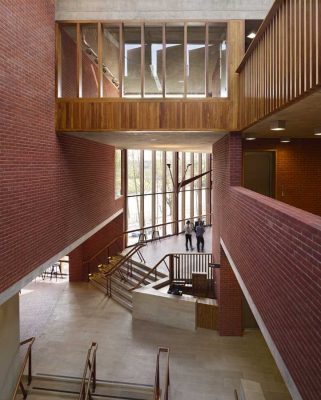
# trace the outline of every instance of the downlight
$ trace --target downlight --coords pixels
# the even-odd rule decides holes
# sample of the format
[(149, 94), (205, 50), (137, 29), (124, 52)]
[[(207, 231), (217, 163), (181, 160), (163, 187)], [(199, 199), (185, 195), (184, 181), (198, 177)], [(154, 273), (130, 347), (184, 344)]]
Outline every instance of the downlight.
[(277, 131), (285, 130), (286, 128), (286, 121), (284, 120), (274, 120), (276, 121), (272, 121), (270, 126), (270, 130)]
[(253, 32), (250, 32), (247, 36), (247, 38), (252, 39), (254, 39), (256, 37), (256, 33), (252, 31)]

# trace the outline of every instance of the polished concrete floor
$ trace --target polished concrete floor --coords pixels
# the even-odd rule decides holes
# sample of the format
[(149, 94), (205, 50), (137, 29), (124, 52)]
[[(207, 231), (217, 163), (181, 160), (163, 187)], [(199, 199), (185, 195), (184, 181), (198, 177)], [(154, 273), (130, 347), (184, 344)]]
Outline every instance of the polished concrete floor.
[(153, 384), (157, 346), (170, 346), (171, 399), (181, 400), (234, 400), (233, 390), (239, 385), (241, 378), (254, 380), (261, 383), (267, 400), (286, 400), (291, 399), (271, 355), (259, 331), (246, 331), (243, 337), (220, 337), (217, 332), (203, 329), (191, 332), (140, 321), (133, 321), (130, 313), (87, 283), (69, 283), (66, 278), (49, 281), (38, 279), (23, 290), (21, 296), (21, 340), (32, 335), (36, 335), (33, 354), (34, 372), (72, 376), (81, 376), (88, 346), (93, 341), (98, 342), (97, 365), (97, 374), (100, 379), (138, 383)]
[[(192, 245), (194, 250), (186, 252), (185, 241), (185, 235), (183, 234), (162, 239), (161, 241), (157, 240), (151, 242), (147, 242), (147, 245), (141, 249), (141, 253), (142, 253), (146, 261), (146, 265), (150, 267), (155, 266), (157, 262), (161, 260), (166, 254), (172, 253), (176, 253), (197, 254), (197, 245), (195, 233), (193, 231), (192, 238)], [(212, 231), (210, 227), (206, 227), (204, 235), (204, 253), (212, 253)], [(160, 268), (160, 272), (167, 273), (167, 270), (163, 263)], [(139, 261), (139, 258), (136, 254), (133, 258)], [(129, 251), (127, 248), (125, 252)]]

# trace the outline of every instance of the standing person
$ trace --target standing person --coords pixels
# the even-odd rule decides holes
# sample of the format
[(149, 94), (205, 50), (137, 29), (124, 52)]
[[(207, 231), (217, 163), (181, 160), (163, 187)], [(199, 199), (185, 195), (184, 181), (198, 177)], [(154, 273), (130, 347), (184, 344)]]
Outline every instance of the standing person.
[(204, 227), (203, 222), (201, 222), (197, 225), (196, 229), (197, 247), (198, 252), (202, 251), (203, 253), (204, 249), (204, 236), (203, 236), (205, 231)]
[(202, 222), (201, 218), (197, 218), (199, 219), (195, 222), (194, 226), (194, 230), (196, 233), (196, 230), (197, 226), (201, 224)]
[(192, 235), (193, 227), (189, 220), (188, 219), (184, 227), (185, 235), (186, 250), (187, 252), (189, 250), (188, 245), (188, 241), (190, 244), (190, 249), (193, 250), (192, 243)]

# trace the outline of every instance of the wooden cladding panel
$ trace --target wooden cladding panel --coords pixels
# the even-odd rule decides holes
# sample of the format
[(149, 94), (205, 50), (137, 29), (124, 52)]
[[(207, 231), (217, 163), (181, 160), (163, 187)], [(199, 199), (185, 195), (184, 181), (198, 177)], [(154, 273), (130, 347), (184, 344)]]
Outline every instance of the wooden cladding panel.
[(243, 129), (269, 114), (277, 110), (321, 84), (320, 80), (321, 74), (321, 45), (320, 32), (321, 17), (320, 0), (284, 0), (278, 2), (266, 19), (270, 22), (265, 24), (258, 36), (255, 44), (249, 50), (237, 71), (240, 75), (239, 114), (239, 126)]
[(197, 303), (197, 324), (196, 322), (197, 327), (202, 328), (216, 330), (218, 329), (218, 309), (217, 305), (207, 304), (203, 302), (199, 301)]
[(138, 99), (134, 101), (130, 101), (123, 99), (58, 99), (56, 111), (56, 127), (57, 131), (93, 131), (116, 130), (212, 130), (216, 129), (229, 130), (233, 130), (237, 129), (233, 121), (233, 112), (232, 101), (225, 99), (213, 99), (198, 101), (188, 101), (180, 99), (176, 101), (156, 100), (151, 101)]

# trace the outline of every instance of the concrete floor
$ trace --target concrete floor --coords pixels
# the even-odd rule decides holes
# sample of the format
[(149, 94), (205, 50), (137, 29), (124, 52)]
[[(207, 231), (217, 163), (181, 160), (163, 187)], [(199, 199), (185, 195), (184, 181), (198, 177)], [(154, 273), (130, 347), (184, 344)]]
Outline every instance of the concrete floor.
[[(151, 242), (147, 242), (147, 245), (141, 249), (141, 253), (142, 253), (146, 261), (146, 265), (152, 267), (167, 254), (172, 253), (176, 253), (197, 254), (197, 245), (195, 233), (193, 231), (192, 238), (192, 243), (194, 250), (192, 251), (186, 252), (185, 243), (185, 235), (183, 234), (162, 239)], [(212, 253), (212, 231), (210, 227), (205, 227), (204, 242), (205, 242), (204, 249), (204, 253)], [(161, 264), (159, 270), (167, 275), (168, 272), (164, 264)], [(139, 257), (135, 254), (133, 258), (139, 261)], [(126, 249), (124, 252), (126, 253), (130, 249)]]
[(65, 279), (58, 278), (57, 282), (39, 279), (26, 287), (21, 293), (21, 339), (36, 334), (33, 356), (33, 372), (81, 377), (88, 347), (93, 340), (99, 344), (97, 356), (97, 374), (100, 379), (138, 383), (153, 384), (154, 378), (156, 351), (158, 346), (170, 346), (171, 399), (179, 400), (234, 400), (233, 390), (238, 387), (241, 378), (251, 379), (261, 383), (267, 400), (286, 400), (291, 399), (263, 338), (259, 331), (246, 331), (243, 337), (220, 337), (217, 332), (203, 329), (191, 332), (140, 321), (133, 321), (130, 313), (87, 283), (70, 283)]

